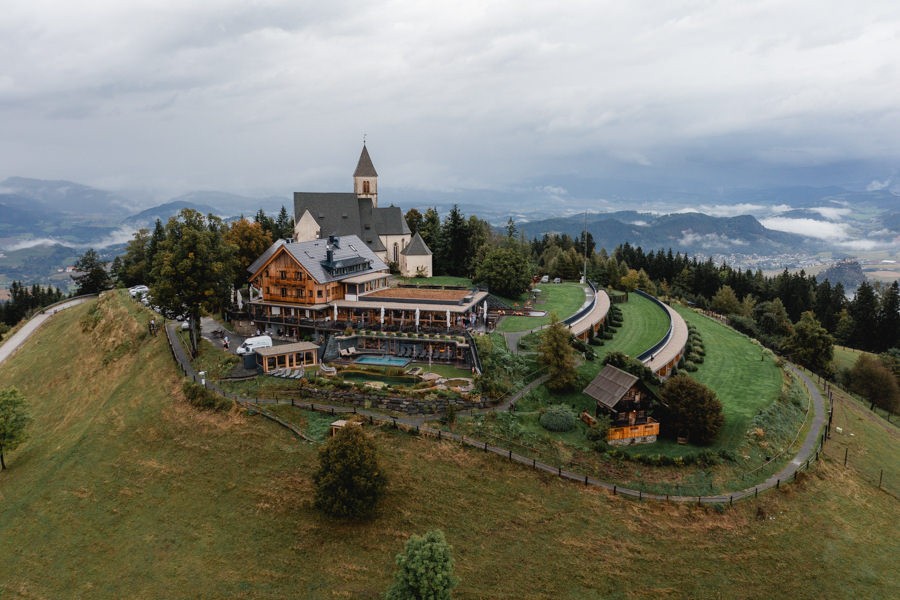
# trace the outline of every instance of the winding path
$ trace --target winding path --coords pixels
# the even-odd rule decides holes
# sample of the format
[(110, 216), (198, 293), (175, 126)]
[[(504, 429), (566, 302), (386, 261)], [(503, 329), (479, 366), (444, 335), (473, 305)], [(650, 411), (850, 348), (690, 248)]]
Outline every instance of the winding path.
[[(302, 403), (282, 401), (271, 399), (249, 399), (227, 394), (212, 382), (207, 382), (208, 387), (226, 396), (233, 398), (243, 406), (261, 408), (261, 405), (292, 404), (299, 407), (334, 414), (360, 414), (375, 422), (390, 423), (419, 434), (456, 441), (474, 448), (499, 455), (511, 461), (582, 484), (601, 488), (633, 498), (667, 501), (719, 504), (756, 496), (759, 492), (779, 486), (781, 482), (786, 482), (818, 456), (821, 442), (821, 433), (826, 417), (824, 400), (814, 383), (808, 376), (792, 365), (787, 367), (804, 382), (812, 400), (813, 417), (809, 430), (797, 454), (780, 470), (758, 485), (723, 494), (704, 496), (685, 496), (654, 494), (620, 486), (585, 475), (569, 471), (523, 456), (501, 447), (493, 446), (473, 438), (424, 426), (422, 417), (392, 417), (370, 410), (315, 403)], [(34, 317), (0, 347), (0, 363), (14, 353), (40, 325), (59, 311), (85, 302), (91, 297), (81, 297), (52, 306)], [(185, 375), (197, 381), (199, 378), (176, 334), (176, 323), (168, 323), (165, 329), (173, 356)], [(293, 427), (270, 415), (266, 415), (299, 434)]]
[(96, 297), (96, 295), (84, 296), (64, 301), (47, 307), (28, 321), (13, 335), (4, 342), (0, 348), (0, 365), (10, 356), (13, 355), (36, 330), (59, 311), (76, 306), (83, 303), (88, 300)]

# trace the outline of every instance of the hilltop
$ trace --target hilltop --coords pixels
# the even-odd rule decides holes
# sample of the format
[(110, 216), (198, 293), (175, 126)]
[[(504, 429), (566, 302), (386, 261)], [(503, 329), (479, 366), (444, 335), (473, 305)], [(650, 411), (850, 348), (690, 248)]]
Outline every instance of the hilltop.
[[(9, 457), (10, 470), (0, 474), (0, 595), (16, 597), (310, 597), (346, 596), (376, 598), (389, 585), (394, 558), (408, 535), (440, 526), (453, 546), (460, 583), (457, 598), (704, 597), (765, 597), (775, 594), (797, 598), (897, 596), (900, 586), (893, 559), (899, 549), (896, 537), (883, 534), (895, 528), (898, 501), (836, 462), (823, 461), (793, 484), (731, 508), (639, 503), (541, 475), (482, 453), (381, 428), (372, 429), (389, 481), (388, 494), (373, 522), (333, 523), (310, 508), (317, 446), (299, 441), (274, 423), (240, 413), (214, 414), (191, 409), (181, 396), (179, 376), (163, 337), (145, 334), (149, 313), (119, 292), (54, 316), (21, 351), (0, 367), (0, 385), (17, 385), (29, 399), (35, 419), (31, 440)], [(299, 411), (293, 418), (302, 424), (315, 418)]]

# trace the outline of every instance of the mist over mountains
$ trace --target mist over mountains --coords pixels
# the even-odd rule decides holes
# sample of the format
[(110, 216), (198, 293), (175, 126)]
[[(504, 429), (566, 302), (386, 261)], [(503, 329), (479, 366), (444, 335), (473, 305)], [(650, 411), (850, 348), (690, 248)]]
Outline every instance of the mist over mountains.
[[(433, 206), (443, 215), (457, 204), (466, 216), (476, 215), (501, 229), (511, 217), (527, 240), (555, 233), (577, 236), (584, 228), (592, 234), (597, 248), (612, 249), (625, 242), (648, 249), (667, 248), (693, 255), (712, 256), (740, 265), (774, 268), (803, 265), (803, 257), (828, 252), (837, 259), (861, 251), (883, 251), (894, 257), (900, 250), (900, 196), (887, 185), (857, 192), (833, 186), (667, 192), (654, 186), (630, 190), (609, 185), (607, 197), (596, 198), (599, 183), (581, 179), (565, 181), (576, 185), (526, 185), (516, 190), (452, 190), (437, 192), (381, 187), (378, 203), (422, 210)], [(164, 221), (186, 207), (228, 219), (254, 215), (260, 208), (273, 215), (283, 206), (292, 211), (292, 195), (255, 197), (217, 191), (194, 191), (160, 202), (147, 194), (108, 191), (72, 182), (9, 177), (0, 184), (0, 285), (12, 279), (43, 282), (90, 246), (110, 258), (118, 254), (139, 227), (151, 227), (157, 219)]]

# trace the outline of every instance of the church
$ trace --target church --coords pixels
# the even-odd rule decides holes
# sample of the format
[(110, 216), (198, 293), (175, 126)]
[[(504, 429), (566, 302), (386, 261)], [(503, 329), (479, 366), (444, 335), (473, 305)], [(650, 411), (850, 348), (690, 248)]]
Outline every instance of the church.
[(353, 177), (353, 192), (294, 192), (294, 241), (303, 242), (335, 236), (356, 236), (380, 259), (401, 275), (407, 277), (432, 277), (432, 252), (418, 233), (412, 234), (400, 208), (394, 206), (378, 207), (378, 175), (364, 143)]

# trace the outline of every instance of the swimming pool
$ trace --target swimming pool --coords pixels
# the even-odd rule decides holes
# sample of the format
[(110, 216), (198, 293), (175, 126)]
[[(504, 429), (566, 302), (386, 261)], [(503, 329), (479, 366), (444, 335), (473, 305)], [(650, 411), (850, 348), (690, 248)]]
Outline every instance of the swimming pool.
[(391, 356), (376, 356), (368, 355), (357, 358), (354, 362), (356, 364), (381, 366), (398, 367), (404, 367), (409, 364), (411, 359)]

